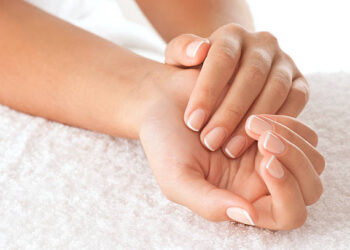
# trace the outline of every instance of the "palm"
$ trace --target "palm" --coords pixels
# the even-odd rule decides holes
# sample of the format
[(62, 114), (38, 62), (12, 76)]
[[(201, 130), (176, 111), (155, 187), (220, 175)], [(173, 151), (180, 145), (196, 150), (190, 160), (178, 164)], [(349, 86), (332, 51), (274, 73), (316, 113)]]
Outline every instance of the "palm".
[(220, 149), (215, 152), (210, 152), (204, 148), (199, 139), (199, 134), (191, 131), (184, 125), (183, 118), (183, 110), (182, 105), (175, 104), (168, 100), (162, 103), (157, 105), (149, 115), (146, 123), (141, 131), (141, 140), (145, 150), (152, 169), (159, 184), (165, 188), (170, 182), (173, 187), (180, 178), (189, 182), (194, 178), (200, 176), (212, 184), (219, 188), (228, 190), (252, 202), (268, 194), (266, 186), (256, 170), (260, 163), (262, 156), (257, 149), (257, 145), (253, 144), (240, 158), (233, 160), (226, 157)]

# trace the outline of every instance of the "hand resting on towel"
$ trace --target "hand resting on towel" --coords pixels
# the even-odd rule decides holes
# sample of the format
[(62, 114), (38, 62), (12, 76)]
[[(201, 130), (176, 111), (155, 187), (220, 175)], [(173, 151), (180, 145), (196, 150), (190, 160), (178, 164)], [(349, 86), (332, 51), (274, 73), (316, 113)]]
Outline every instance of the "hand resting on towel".
[(164, 194), (171, 200), (187, 207), (207, 219), (215, 221), (232, 220), (260, 227), (276, 230), (287, 230), (301, 226), (306, 218), (306, 206), (313, 204), (318, 200), (322, 192), (322, 185), (319, 177), (324, 167), (324, 159), (315, 147), (317, 143), (317, 136), (315, 132), (304, 124), (294, 118), (281, 115), (252, 115), (245, 123), (245, 131), (254, 143), (245, 152), (235, 159), (227, 158), (221, 150), (213, 152), (203, 147), (197, 134), (189, 129), (184, 125), (182, 117), (188, 101), (189, 96), (199, 71), (191, 69), (177, 71), (166, 83), (162, 97), (157, 100), (149, 110), (140, 128), (140, 138), (153, 172)]

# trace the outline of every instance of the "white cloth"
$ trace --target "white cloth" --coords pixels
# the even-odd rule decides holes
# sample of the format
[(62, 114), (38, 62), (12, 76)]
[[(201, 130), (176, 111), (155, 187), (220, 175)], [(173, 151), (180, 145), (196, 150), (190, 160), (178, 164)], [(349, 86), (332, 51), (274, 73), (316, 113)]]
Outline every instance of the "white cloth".
[(129, 49), (136, 53), (157, 61), (163, 61), (163, 53), (165, 49), (165, 43), (155, 31), (154, 29), (126, 19), (123, 14), (118, 4), (118, 0), (25, 0), (28, 2), (52, 14), (73, 24)]
[(350, 74), (313, 75), (308, 77), (312, 93), (309, 104), (301, 118), (320, 134), (319, 148), (327, 160), (327, 165), (323, 175), (324, 193), (320, 201), (308, 209), (309, 215), (305, 225), (299, 229), (287, 232), (274, 232), (228, 222), (216, 223), (206, 221), (185, 208), (168, 201), (161, 193), (148, 165), (139, 141), (121, 139), (67, 126), (17, 112), (0, 105), (0, 249), (162, 249), (339, 249), (349, 249), (350, 235), (350, 172), (349, 168), (350, 136), (350, 107), (349, 103), (350, 91)]

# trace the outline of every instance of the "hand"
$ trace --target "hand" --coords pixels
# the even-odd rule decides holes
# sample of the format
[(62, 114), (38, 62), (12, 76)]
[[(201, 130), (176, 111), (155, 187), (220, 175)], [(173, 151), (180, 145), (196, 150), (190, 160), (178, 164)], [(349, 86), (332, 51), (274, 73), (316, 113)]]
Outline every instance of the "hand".
[(183, 205), (189, 208), (206, 219), (217, 221), (232, 220), (265, 228), (277, 230), (286, 230), (301, 226), (306, 218), (306, 206), (312, 204), (318, 200), (322, 192), (322, 186), (319, 176), (324, 167), (324, 159), (315, 148), (317, 141), (317, 135), (308, 127), (295, 119), (285, 116), (253, 116), (247, 120), (246, 132), (252, 140), (258, 141), (239, 157), (233, 160), (229, 159), (220, 151), (213, 152), (207, 150), (202, 146), (196, 133), (186, 128), (182, 121), (183, 113), (193, 86), (199, 73), (195, 70), (180, 70), (162, 84), (162, 94), (155, 99), (140, 127), (140, 138), (151, 167), (161, 189), (168, 199)]
[(168, 45), (166, 52), (166, 63), (172, 65), (190, 67), (199, 65), (203, 63), (201, 71), (184, 113), (184, 121), (191, 130), (200, 131), (201, 142), (210, 150), (214, 151), (222, 147), (228, 157), (235, 158), (239, 156), (253, 143), (252, 139), (246, 136), (244, 129), (244, 123), (251, 114), (282, 114), (296, 117), (306, 104), (308, 97), (308, 86), (306, 81), (295, 65), (291, 58), (280, 49), (276, 39), (268, 32), (249, 32), (239, 25), (229, 24), (218, 29), (207, 39), (188, 34), (182, 35), (172, 40)]

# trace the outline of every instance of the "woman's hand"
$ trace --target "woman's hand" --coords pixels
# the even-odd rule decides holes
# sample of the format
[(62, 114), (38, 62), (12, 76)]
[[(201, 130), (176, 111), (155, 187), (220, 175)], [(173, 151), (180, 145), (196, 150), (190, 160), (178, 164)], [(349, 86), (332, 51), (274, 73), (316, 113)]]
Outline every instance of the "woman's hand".
[(245, 121), (252, 114), (282, 114), (296, 117), (301, 111), (307, 102), (309, 93), (307, 82), (297, 68), (291, 58), (280, 49), (276, 39), (268, 32), (249, 32), (239, 25), (229, 24), (218, 29), (207, 39), (188, 34), (182, 35), (172, 40), (169, 44), (166, 51), (166, 63), (178, 66), (193, 67), (203, 63), (201, 71), (184, 113), (184, 119), (188, 127), (195, 131), (201, 131), (200, 137), (203, 144), (211, 151), (215, 151), (222, 146), (226, 155), (232, 158), (238, 158), (253, 142), (252, 138), (247, 137), (244, 128)]
[(198, 74), (197, 70), (191, 70), (180, 70), (166, 81), (162, 93), (153, 104), (140, 127), (140, 138), (154, 175), (164, 194), (171, 200), (187, 207), (207, 219), (217, 221), (232, 220), (265, 228), (279, 230), (286, 230), (301, 226), (306, 218), (306, 206), (311, 205), (318, 200), (322, 192), (322, 186), (319, 176), (324, 167), (324, 159), (315, 147), (317, 143), (317, 135), (310, 128), (293, 118), (277, 115), (270, 115), (252, 116), (247, 120), (245, 129), (251, 140), (257, 141), (239, 157), (233, 160), (228, 158), (220, 151), (213, 152), (207, 150), (202, 146), (197, 134), (183, 126), (182, 118), (190, 94)]

